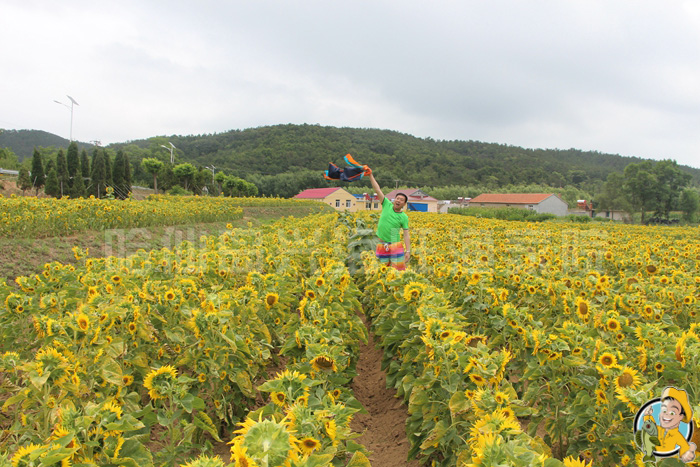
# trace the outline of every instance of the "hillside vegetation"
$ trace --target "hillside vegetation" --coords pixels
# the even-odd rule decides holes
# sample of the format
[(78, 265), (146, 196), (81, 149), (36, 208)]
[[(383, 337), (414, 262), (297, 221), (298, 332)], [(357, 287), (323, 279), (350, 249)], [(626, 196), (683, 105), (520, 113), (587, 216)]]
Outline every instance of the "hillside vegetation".
[[(234, 175), (255, 184), (263, 195), (291, 196), (303, 189), (330, 185), (320, 176), (330, 161), (342, 166), (344, 154), (351, 153), (359, 162), (371, 165), (381, 185), (387, 187), (421, 187), (441, 191), (439, 197), (450, 197), (466, 187), (482, 190), (500, 191), (514, 186), (519, 190), (528, 185), (537, 190), (558, 191), (569, 190), (571, 199), (580, 196), (595, 197), (611, 172), (622, 173), (630, 163), (639, 163), (644, 159), (573, 149), (526, 149), (521, 147), (475, 141), (439, 140), (420, 138), (390, 130), (341, 128), (313, 125), (297, 125), (287, 124), (201, 135), (158, 137), (110, 145), (106, 148), (114, 152), (122, 148), (133, 165), (134, 182), (145, 186), (152, 182), (152, 177), (140, 166), (143, 158), (159, 158), (169, 166), (170, 153), (160, 145), (174, 144), (175, 164), (190, 163), (200, 168), (215, 166), (215, 171)], [(682, 171), (689, 174), (696, 185), (700, 183), (700, 170), (685, 166), (678, 166)], [(158, 178), (159, 188), (168, 190), (171, 179), (175, 185), (175, 178), (165, 173)], [(368, 181), (346, 186), (357, 191), (369, 186)], [(13, 132), (0, 133), (0, 147), (4, 146)], [(452, 186), (455, 190), (443, 190)]]

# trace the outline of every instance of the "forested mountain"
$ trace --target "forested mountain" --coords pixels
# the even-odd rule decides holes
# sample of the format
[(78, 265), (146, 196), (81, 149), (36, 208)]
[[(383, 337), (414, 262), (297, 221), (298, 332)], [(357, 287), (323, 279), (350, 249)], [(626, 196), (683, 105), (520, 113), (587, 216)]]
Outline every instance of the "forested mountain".
[[(35, 147), (46, 147), (67, 148), (70, 141), (57, 135), (40, 130), (6, 130), (0, 129), (0, 148), (10, 148), (18, 158), (20, 162), (31, 158)], [(80, 150), (91, 146), (86, 143), (77, 142)]]
[[(189, 162), (200, 167), (215, 166), (217, 171), (222, 171), (256, 183), (264, 194), (279, 190), (265, 190), (266, 182), (279, 184), (282, 178), (294, 178), (295, 186), (324, 186), (328, 184), (318, 175), (332, 162), (343, 166), (343, 155), (350, 153), (361, 163), (370, 165), (382, 185), (426, 187), (461, 186), (503, 187), (509, 185), (535, 184), (554, 187), (574, 186), (595, 193), (611, 172), (622, 172), (628, 164), (643, 161), (639, 158), (576, 150), (528, 149), (514, 146), (474, 141), (452, 141), (425, 139), (389, 130), (342, 128), (313, 125), (297, 125), (287, 124), (201, 135), (158, 137), (110, 145), (108, 149), (124, 149), (135, 168), (135, 178), (140, 176), (138, 165), (143, 157), (157, 157), (169, 162), (170, 153), (160, 146), (174, 143), (176, 163)], [(7, 130), (0, 135), (0, 147), (9, 147), (19, 155), (24, 155), (27, 147), (50, 145), (67, 147), (66, 140), (44, 132), (24, 130)], [(696, 183), (700, 183), (700, 170), (681, 165), (682, 170), (690, 173)], [(15, 146), (15, 141), (21, 141), (23, 146)], [(36, 139), (28, 137), (33, 133)]]
[[(388, 130), (341, 128), (312, 125), (295, 125), (290, 124), (255, 128), (208, 135), (184, 136), (173, 136), (167, 139), (175, 145), (183, 160), (202, 166), (213, 165), (220, 169), (229, 170), (245, 179), (255, 175), (278, 175), (289, 171), (306, 169), (317, 171), (326, 169), (329, 161), (342, 166), (344, 154), (351, 153), (359, 162), (369, 164), (375, 171), (378, 179), (414, 186), (479, 185), (498, 186), (533, 183), (559, 187), (570, 185), (578, 186), (603, 183), (610, 172), (622, 172), (629, 163), (640, 162), (639, 158), (576, 150), (526, 149), (514, 146), (474, 141), (449, 141), (418, 138), (410, 135)], [(684, 170), (691, 173), (696, 182), (700, 182), (700, 170), (683, 166)], [(130, 142), (145, 149), (153, 143), (152, 139)]]

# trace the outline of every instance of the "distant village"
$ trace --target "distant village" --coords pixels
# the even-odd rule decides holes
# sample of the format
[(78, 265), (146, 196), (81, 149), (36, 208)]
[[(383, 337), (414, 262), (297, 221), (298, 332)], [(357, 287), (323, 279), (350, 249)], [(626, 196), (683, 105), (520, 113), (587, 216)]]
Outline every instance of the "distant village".
[[(591, 217), (599, 217), (616, 221), (629, 221), (629, 214), (623, 211), (595, 211), (592, 203), (586, 200), (578, 200), (576, 206), (570, 207), (557, 193), (510, 193), (506, 194), (484, 193), (472, 198), (459, 198), (455, 200), (439, 200), (418, 189), (410, 190), (394, 190), (386, 194), (387, 199), (393, 200), (398, 193), (404, 193), (408, 196), (407, 211), (442, 213), (448, 213), (451, 208), (467, 208), (471, 207), (492, 208), (510, 207), (530, 210), (539, 213), (546, 213), (558, 216), (575, 215), (583, 215)], [(315, 200), (327, 204), (337, 210), (350, 212), (382, 210), (375, 193), (353, 194), (340, 187), (330, 187), (303, 190), (294, 198)]]

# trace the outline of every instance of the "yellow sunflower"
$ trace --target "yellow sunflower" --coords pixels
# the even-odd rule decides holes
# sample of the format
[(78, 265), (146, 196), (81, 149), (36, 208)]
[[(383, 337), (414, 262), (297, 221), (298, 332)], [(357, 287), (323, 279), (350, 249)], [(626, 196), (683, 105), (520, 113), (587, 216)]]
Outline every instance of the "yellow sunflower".
[(150, 372), (144, 380), (144, 387), (148, 389), (150, 397), (154, 400), (165, 398), (165, 395), (160, 386), (172, 384), (177, 379), (177, 370), (172, 366), (166, 365)]
[(470, 380), (478, 386), (480, 387), (485, 385), (487, 383), (486, 379), (481, 376), (481, 375), (473, 373), (470, 373), (469, 376)]
[(286, 395), (284, 393), (280, 392), (271, 392), (270, 397), (273, 403), (278, 406), (283, 407), (285, 406), (286, 399)]
[(89, 329), (90, 323), (89, 317), (85, 314), (84, 313), (80, 313), (76, 318), (76, 320), (77, 324), (81, 331), (85, 332)]
[(337, 367), (335, 362), (333, 358), (328, 356), (320, 355), (313, 358), (310, 362), (313, 367), (316, 371), (337, 371)]
[(575, 301), (575, 307), (576, 313), (582, 320), (587, 321), (590, 315), (589, 302), (581, 297), (577, 297)]
[(614, 332), (620, 331), (621, 327), (620, 323), (617, 319), (613, 318), (609, 318), (606, 322), (606, 327), (609, 331)]
[(306, 437), (298, 441), (298, 445), (301, 451), (305, 456), (311, 454), (315, 450), (319, 448), (321, 444), (319, 441), (312, 437)]
[(272, 293), (267, 293), (265, 297), (265, 305), (266, 309), (270, 309), (273, 306), (279, 302), (279, 294), (275, 293), (270, 292)]
[(563, 463), (565, 467), (592, 467), (592, 461), (591, 459), (590, 463), (584, 460), (579, 460), (579, 459), (572, 456), (570, 456), (563, 459)]
[(598, 362), (606, 368), (610, 368), (617, 364), (617, 359), (614, 355), (609, 352), (605, 352), (600, 355)]
[(26, 446), (20, 447), (13, 456), (11, 460), (12, 467), (17, 467), (21, 465), (34, 465), (30, 464), (28, 458), (33, 452), (42, 447), (41, 445), (33, 444), (33, 443)]
[(636, 369), (628, 367), (624, 367), (620, 373), (620, 374), (615, 377), (614, 382), (616, 389), (623, 388), (635, 389), (641, 384), (641, 380)]
[(251, 458), (246, 454), (247, 448), (242, 444), (243, 438), (237, 438), (236, 441), (240, 440), (240, 442), (234, 442), (231, 451), (231, 460), (236, 467), (258, 467), (258, 464)]

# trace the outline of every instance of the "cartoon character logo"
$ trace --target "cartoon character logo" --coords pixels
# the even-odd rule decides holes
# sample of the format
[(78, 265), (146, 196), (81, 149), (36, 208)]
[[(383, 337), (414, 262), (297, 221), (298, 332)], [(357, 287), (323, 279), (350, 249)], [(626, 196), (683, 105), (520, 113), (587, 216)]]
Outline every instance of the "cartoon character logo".
[(668, 387), (663, 390), (661, 397), (649, 401), (642, 406), (635, 416), (634, 425), (635, 440), (637, 445), (643, 452), (645, 462), (653, 461), (657, 458), (673, 457), (678, 456), (685, 464), (695, 459), (696, 444), (690, 441), (693, 434), (692, 411), (686, 391), (672, 387)]

